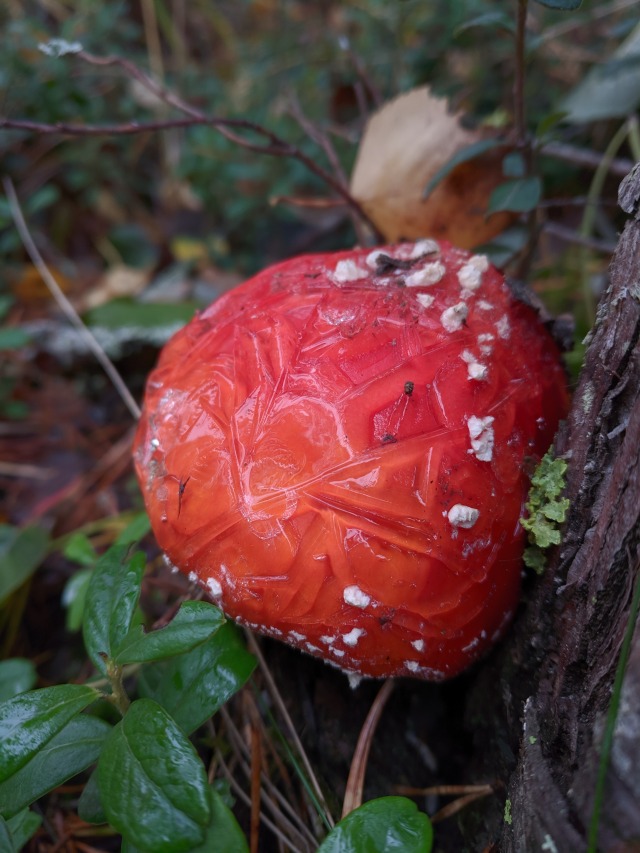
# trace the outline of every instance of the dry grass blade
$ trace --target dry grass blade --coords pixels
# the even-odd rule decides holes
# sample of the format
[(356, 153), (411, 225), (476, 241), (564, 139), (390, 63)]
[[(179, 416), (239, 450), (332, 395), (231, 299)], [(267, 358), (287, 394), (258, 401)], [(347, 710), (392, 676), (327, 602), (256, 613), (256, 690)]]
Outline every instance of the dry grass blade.
[[(317, 840), (288, 800), (277, 788), (266, 773), (266, 767), (263, 763), (260, 775), (261, 784), (260, 791), (261, 799), (265, 807), (270, 813), (284, 835), (290, 838), (291, 842), (311, 850), (317, 846)], [(224, 723), (229, 740), (239, 767), (250, 782), (254, 784), (253, 765), (248, 764), (253, 757), (248, 744), (238, 729), (227, 709), (223, 706), (220, 710), (220, 715)], [(261, 739), (263, 743), (267, 742), (267, 732), (261, 731)], [(248, 692), (246, 702), (253, 702), (253, 698)], [(257, 716), (257, 725), (262, 728), (262, 720)], [(289, 797), (292, 803), (295, 799), (292, 792)], [(264, 812), (260, 816), (264, 823)]]
[(85, 325), (49, 270), (44, 261), (29, 231), (11, 179), (4, 176), (3, 185), (15, 225), (29, 257), (49, 289), (54, 299), (65, 315), (86, 341), (87, 345), (99, 363), (118, 392), (134, 419), (139, 419), (141, 412), (139, 407), (119, 373), (94, 336)]
[(437, 811), (431, 818), (434, 823), (442, 821), (454, 815), (471, 803), (495, 793), (496, 787), (490, 784), (480, 785), (438, 785), (421, 788), (409, 786), (397, 786), (395, 790), (397, 794), (411, 797), (424, 796), (457, 796), (455, 800)]
[(367, 762), (373, 736), (383, 710), (394, 686), (393, 679), (388, 679), (377, 695), (366, 718), (360, 733), (352, 761), (344, 798), (342, 814), (343, 818), (362, 804), (363, 788)]
[(284, 702), (258, 644), (251, 632), (247, 631), (246, 634), (249, 647), (258, 660), (261, 671), (272, 699), (285, 724), (288, 735), (291, 739), (298, 753), (316, 797), (323, 809), (325, 819), (332, 828), (335, 823), (332, 816), (310, 762), (287, 710)]

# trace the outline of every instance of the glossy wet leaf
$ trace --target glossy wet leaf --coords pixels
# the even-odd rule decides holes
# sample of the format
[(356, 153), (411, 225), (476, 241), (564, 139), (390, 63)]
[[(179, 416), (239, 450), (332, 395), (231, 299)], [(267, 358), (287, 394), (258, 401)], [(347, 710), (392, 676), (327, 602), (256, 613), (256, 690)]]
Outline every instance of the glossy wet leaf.
[(49, 545), (49, 535), (47, 531), (35, 525), (19, 528), (8, 525), (0, 525), (0, 604), (29, 578), (38, 567), (46, 555)]
[(0, 662), (0, 703), (29, 690), (33, 687), (37, 679), (37, 674), (33, 663), (29, 660), (22, 658), (13, 658)]
[(204, 767), (190, 742), (165, 710), (151, 699), (140, 699), (132, 704), (123, 719), (107, 737), (98, 765), (98, 782), (102, 804), (110, 823), (132, 844), (155, 853), (178, 853), (189, 850), (203, 842), (210, 815), (207, 778)]
[(102, 806), (99, 787), (97, 770), (94, 770), (84, 787), (78, 801), (77, 811), (80, 818), (88, 823), (100, 824), (109, 822)]
[(539, 178), (534, 177), (518, 178), (501, 184), (492, 192), (487, 211), (489, 214), (501, 211), (521, 212), (528, 212), (535, 209), (540, 199), (541, 193), (541, 183)]
[(105, 721), (82, 713), (70, 721), (64, 728), (39, 750), (33, 756), (25, 765), (8, 779), (0, 784), (0, 813), (4, 817), (11, 817), (49, 791), (54, 789), (96, 761), (103, 743), (111, 728)]
[(101, 694), (95, 689), (84, 685), (61, 685), (33, 691), (18, 696), (0, 705), (0, 779), (1, 783), (26, 764), (31, 758), (78, 714)]
[(41, 816), (25, 808), (23, 811), (6, 821), (0, 816), (0, 850), (3, 853), (20, 853), (25, 847), (27, 843), (36, 831), (42, 822)]
[(212, 853), (248, 853), (249, 849), (246, 838), (235, 817), (223, 800), (213, 787), (209, 787), (209, 800), (211, 811), (211, 815), (205, 838), (202, 844), (193, 849), (192, 853)]
[(235, 693), (246, 683), (256, 665), (255, 659), (245, 648), (239, 631), (232, 623), (225, 623), (210, 639), (185, 654), (164, 662), (155, 663), (143, 669), (138, 687), (142, 694), (154, 699), (164, 706), (186, 733), (192, 732), (211, 716)]
[(145, 557), (141, 552), (129, 557), (129, 548), (123, 545), (110, 548), (97, 562), (87, 592), (84, 611), (83, 628), (83, 636), (87, 653), (96, 667), (102, 674), (106, 675), (105, 657), (111, 657), (114, 648), (118, 646), (130, 631), (140, 592), (140, 585), (145, 565)]
[(319, 848), (317, 853), (386, 853), (392, 851), (399, 853), (428, 853), (432, 850), (433, 834), (431, 823), (427, 815), (420, 811), (412, 801), (402, 797), (384, 797), (366, 803), (343, 818), (329, 834)]
[(145, 634), (141, 626), (133, 628), (117, 649), (113, 651), (114, 660), (120, 665), (158, 660), (187, 652), (207, 639), (218, 630), (225, 620), (220, 610), (207, 602), (199, 601), (188, 601), (183, 603), (172, 621), (165, 627)]
[(62, 603), (66, 609), (66, 624), (67, 630), (74, 632), (80, 630), (83, 621), (85, 604), (89, 586), (93, 572), (93, 569), (82, 569), (74, 574), (69, 580), (65, 586), (62, 597)]

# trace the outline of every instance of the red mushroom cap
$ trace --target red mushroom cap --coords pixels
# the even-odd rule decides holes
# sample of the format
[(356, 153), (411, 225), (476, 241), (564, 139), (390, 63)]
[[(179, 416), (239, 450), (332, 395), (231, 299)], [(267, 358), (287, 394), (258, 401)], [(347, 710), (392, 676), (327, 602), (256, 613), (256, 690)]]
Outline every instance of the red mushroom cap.
[(148, 381), (143, 414), (135, 442), (136, 468), (156, 538), (173, 563), (203, 585), (226, 614), (258, 631), (278, 638), (353, 673), (375, 676), (410, 676), (437, 680), (454, 676), (483, 654), (504, 633), (519, 597), (523, 532), (519, 523), (528, 486), (524, 459), (543, 455), (568, 404), (564, 373), (556, 346), (533, 310), (514, 298), (500, 273), (482, 257), (425, 239), (415, 244), (298, 257), (267, 269), (212, 304), (169, 341)]

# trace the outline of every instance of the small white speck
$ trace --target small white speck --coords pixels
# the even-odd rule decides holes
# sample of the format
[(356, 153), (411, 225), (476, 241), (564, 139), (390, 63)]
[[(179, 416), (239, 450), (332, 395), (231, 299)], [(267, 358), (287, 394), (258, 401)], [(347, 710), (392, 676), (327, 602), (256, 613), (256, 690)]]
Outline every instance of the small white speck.
[(486, 300), (481, 300), (476, 303), (478, 309), (485, 311), (490, 311), (494, 309), (494, 305)]
[(468, 364), (468, 378), (471, 380), (486, 381), (488, 376), (488, 369), (486, 365), (478, 362), (472, 362)]
[(366, 258), (365, 263), (371, 270), (375, 270), (378, 263), (378, 259), (386, 253), (381, 250), (377, 249), (369, 253)]
[(478, 509), (461, 504), (455, 504), (448, 512), (448, 519), (452, 526), (468, 529), (472, 528), (478, 520), (480, 513)]
[(480, 633), (480, 638), (482, 639), (486, 639), (487, 635), (487, 634), (486, 630), (483, 629)]
[(449, 332), (454, 332), (459, 330), (464, 324), (468, 314), (468, 307), (465, 302), (460, 302), (442, 312), (440, 319), (443, 327)]
[(467, 363), (468, 378), (475, 380), (486, 380), (488, 375), (488, 368), (483, 364), (477, 361), (474, 355), (469, 350), (465, 350), (460, 354), (460, 358)]
[(416, 298), (419, 304), (424, 308), (428, 308), (434, 303), (435, 297), (429, 294), (423, 293), (416, 294)]
[(511, 328), (510, 324), (509, 319), (507, 315), (503, 315), (496, 324), (496, 329), (500, 337), (504, 339), (509, 339), (511, 332)]
[(331, 645), (337, 639), (337, 635), (329, 636), (331, 635), (323, 635), (321, 636), (320, 637), (320, 641), (328, 645)]
[(477, 647), (479, 643), (479, 638), (477, 637), (472, 640), (466, 646), (461, 649), (464, 653), (471, 651)]
[(432, 239), (423, 239), (417, 241), (411, 249), (410, 258), (412, 259), (420, 257), (424, 255), (438, 253), (440, 250), (438, 243)]
[(477, 340), (481, 351), (484, 355), (488, 355), (492, 353), (493, 349), (493, 344), (494, 336), (489, 333), (485, 333), (478, 335)]
[(223, 592), (222, 587), (218, 580), (214, 578), (209, 578), (206, 583), (209, 591), (212, 597), (217, 598), (221, 597)]
[(417, 672), (419, 668), (419, 663), (416, 661), (410, 660), (406, 660), (408, 661), (404, 661), (404, 664), (407, 669), (412, 672)]
[(282, 636), (283, 632), (279, 629), (278, 629), (274, 627), (270, 629), (270, 633), (274, 636)]
[(409, 274), (404, 280), (406, 286), (411, 287), (430, 286), (440, 281), (444, 276), (446, 271), (445, 266), (439, 261), (435, 261), (427, 264), (423, 267)]
[(495, 419), (491, 416), (482, 417), (470, 416), (467, 422), (471, 443), (471, 450), (479, 461), (492, 461), (494, 444), (494, 431), (492, 425)]
[(333, 655), (339, 658), (345, 657), (344, 656), (346, 651), (338, 649), (332, 648), (330, 650)]
[(361, 608), (365, 608), (371, 603), (371, 598), (357, 586), (353, 585), (344, 589), (343, 594), (343, 598), (346, 604)]
[(189, 581), (193, 583), (197, 583), (199, 579), (199, 577), (196, 572), (192, 571), (190, 571), (188, 575), (188, 577)]
[(150, 443), (153, 448), (157, 448), (160, 446), (160, 442), (159, 439), (155, 438), (153, 438)]
[(361, 674), (347, 671), (346, 673), (348, 678), (350, 689), (356, 689), (359, 685), (362, 680), (363, 676)]
[(466, 291), (474, 292), (481, 286), (483, 273), (488, 269), (489, 263), (487, 257), (482, 255), (475, 255), (464, 266), (459, 269), (457, 276), (461, 287)]
[(421, 652), (425, 649), (424, 648), (425, 644), (423, 639), (417, 639), (419, 640), (412, 641), (411, 644), (416, 651)]
[(290, 637), (295, 640), (300, 642), (305, 640), (306, 636), (299, 633), (300, 632), (293, 631), (289, 631), (289, 637)]
[(337, 283), (346, 283), (368, 277), (368, 272), (357, 264), (353, 259), (346, 258), (339, 261), (336, 265), (334, 273), (334, 278)]
[(342, 635), (342, 639), (345, 644), (352, 647), (356, 646), (360, 637), (364, 635), (365, 631), (359, 628), (353, 628), (350, 632)]
[(306, 647), (309, 652), (321, 652), (321, 649), (317, 646), (309, 642), (306, 642)]

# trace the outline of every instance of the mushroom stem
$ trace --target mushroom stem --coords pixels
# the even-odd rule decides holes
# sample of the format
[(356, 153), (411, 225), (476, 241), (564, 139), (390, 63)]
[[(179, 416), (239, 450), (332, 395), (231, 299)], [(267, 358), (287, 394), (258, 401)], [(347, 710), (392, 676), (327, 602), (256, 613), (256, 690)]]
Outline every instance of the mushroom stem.
[(387, 679), (374, 700), (361, 730), (352, 761), (344, 798), (342, 814), (342, 819), (352, 811), (362, 805), (364, 781), (367, 763), (373, 736), (387, 701), (393, 690), (395, 683), (393, 679)]

